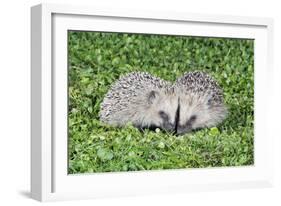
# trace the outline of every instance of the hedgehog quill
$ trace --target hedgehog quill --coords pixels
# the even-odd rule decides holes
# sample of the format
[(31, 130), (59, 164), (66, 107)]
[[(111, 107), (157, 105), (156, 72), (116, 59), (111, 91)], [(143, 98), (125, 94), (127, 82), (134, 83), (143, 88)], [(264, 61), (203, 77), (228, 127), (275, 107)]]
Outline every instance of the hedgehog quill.
[(121, 127), (131, 122), (135, 127), (142, 129), (149, 128), (157, 128), (180, 135), (187, 133), (195, 129), (215, 126), (223, 121), (227, 114), (227, 110), (223, 102), (223, 98), (222, 91), (217, 83), (208, 75), (202, 72), (193, 72), (185, 73), (182, 77), (178, 78), (174, 84), (151, 75), (145, 72), (133, 72), (119, 78), (111, 87), (104, 99), (101, 105), (100, 120), (108, 124)]

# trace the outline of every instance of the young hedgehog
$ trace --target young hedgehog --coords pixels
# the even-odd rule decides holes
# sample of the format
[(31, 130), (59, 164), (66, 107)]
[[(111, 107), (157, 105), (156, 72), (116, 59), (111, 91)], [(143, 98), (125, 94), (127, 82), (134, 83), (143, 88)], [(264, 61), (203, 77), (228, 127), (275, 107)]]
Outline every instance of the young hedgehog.
[(111, 125), (122, 126), (130, 122), (136, 127), (141, 128), (160, 128), (171, 132), (175, 131), (176, 121), (175, 123), (178, 104), (178, 99), (170, 83), (153, 76), (147, 73), (139, 72), (132, 72), (122, 77), (113, 85), (106, 95), (101, 105), (100, 120)]
[(210, 76), (205, 73), (197, 71), (186, 73), (183, 76), (177, 79), (174, 85), (175, 91), (179, 97), (179, 110), (177, 118), (176, 134), (183, 134), (195, 129), (214, 126), (218, 124), (224, 120), (227, 114), (227, 110), (224, 104), (223, 99), (222, 91), (216, 81), (211, 78)]

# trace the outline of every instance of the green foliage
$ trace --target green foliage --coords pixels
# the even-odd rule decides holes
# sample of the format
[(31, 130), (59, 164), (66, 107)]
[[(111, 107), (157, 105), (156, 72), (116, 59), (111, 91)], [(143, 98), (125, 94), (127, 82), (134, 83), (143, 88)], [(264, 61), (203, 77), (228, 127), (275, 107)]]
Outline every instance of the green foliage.
[[(254, 40), (173, 36), (126, 34), (114, 33), (84, 32), (69, 31), (69, 109), (68, 113), (69, 125), (69, 173), (78, 173), (147, 170), (182, 168), (194, 168), (250, 165), (254, 163), (253, 144), (254, 138), (253, 129), (254, 113), (253, 115), (254, 89)], [(134, 71), (145, 71), (169, 81), (173, 81), (187, 71), (200, 70), (207, 72), (215, 78), (224, 90), (225, 101), (229, 111), (228, 118), (218, 127), (196, 131), (179, 137), (157, 130), (157, 132), (146, 130), (142, 132), (129, 125), (124, 128), (114, 128), (100, 122), (98, 115), (101, 103), (111, 84), (117, 80), (120, 75)]]

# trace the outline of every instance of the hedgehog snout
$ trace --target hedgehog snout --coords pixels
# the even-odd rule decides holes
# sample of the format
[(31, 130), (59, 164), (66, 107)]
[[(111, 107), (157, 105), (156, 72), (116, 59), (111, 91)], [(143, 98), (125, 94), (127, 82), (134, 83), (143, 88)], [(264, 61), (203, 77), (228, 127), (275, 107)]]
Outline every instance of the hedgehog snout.
[(192, 131), (192, 126), (191, 125), (189, 126), (184, 126), (178, 125), (176, 129), (176, 134), (179, 135), (183, 135), (184, 134)]
[(163, 126), (163, 129), (169, 132), (175, 132), (175, 124), (168, 122), (164, 122), (162, 128)]

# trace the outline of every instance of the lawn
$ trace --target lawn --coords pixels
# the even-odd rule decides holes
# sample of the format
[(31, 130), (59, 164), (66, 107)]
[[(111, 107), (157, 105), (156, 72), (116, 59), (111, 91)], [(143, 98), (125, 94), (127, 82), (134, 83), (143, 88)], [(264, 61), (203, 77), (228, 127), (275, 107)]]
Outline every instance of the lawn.
[[(170, 169), (254, 165), (254, 40), (173, 36), (147, 35), (110, 33), (69, 31), (68, 38), (68, 61), (69, 65), (68, 78), (68, 95), (69, 99), (68, 112), (68, 123), (69, 143), (68, 147), (69, 161), (69, 174), (82, 173), (124, 171)], [(173, 81), (187, 71), (200, 70), (207, 72), (217, 80), (224, 92), (224, 97), (229, 113), (227, 119), (215, 128), (207, 128), (181, 136), (176, 136), (159, 130), (155, 131), (146, 130), (142, 132), (130, 125), (123, 128), (117, 128), (106, 125), (99, 121), (99, 115), (100, 105), (111, 84), (117, 80), (120, 75), (134, 71), (145, 71), (166, 80)]]

